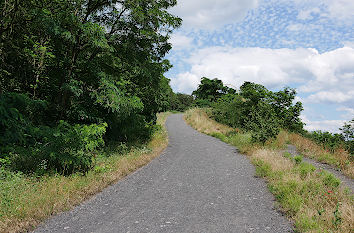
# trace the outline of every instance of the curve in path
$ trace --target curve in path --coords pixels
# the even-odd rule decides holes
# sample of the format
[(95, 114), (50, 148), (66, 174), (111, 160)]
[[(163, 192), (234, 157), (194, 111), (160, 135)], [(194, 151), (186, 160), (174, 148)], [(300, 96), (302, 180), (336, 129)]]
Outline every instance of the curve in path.
[(35, 232), (179, 232), (292, 232), (292, 226), (288, 220), (274, 208), (274, 198), (267, 189), (264, 180), (254, 177), (254, 168), (246, 157), (237, 153), (236, 149), (212, 137), (197, 132), (184, 122), (180, 113), (169, 117), (166, 123), (169, 134), (169, 146), (162, 155), (141, 169), (115, 184), (109, 187), (96, 196), (70, 211), (55, 216), (39, 227)]

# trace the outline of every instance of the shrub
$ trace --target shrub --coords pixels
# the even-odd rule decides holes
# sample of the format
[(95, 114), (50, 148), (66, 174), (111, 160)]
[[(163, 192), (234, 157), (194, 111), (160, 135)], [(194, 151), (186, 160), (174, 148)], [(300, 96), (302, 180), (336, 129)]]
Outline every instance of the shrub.
[(38, 140), (35, 144), (26, 147), (20, 146), (13, 146), (13, 152), (8, 153), (12, 169), (29, 173), (34, 171), (40, 175), (48, 171), (53, 171), (60, 172), (64, 174), (69, 174), (78, 171), (85, 172), (92, 167), (93, 163), (95, 150), (104, 145), (103, 136), (106, 130), (107, 124), (76, 125), (72, 126), (66, 122), (60, 121), (59, 125), (55, 128), (43, 127), (37, 129), (36, 137), (42, 136), (42, 140)]
[(321, 173), (320, 173), (323, 180), (323, 182), (327, 187), (334, 188), (338, 187), (340, 185), (341, 181), (333, 175), (333, 174), (326, 171), (321, 171)]
[(303, 158), (301, 155), (296, 155), (294, 158), (294, 160), (296, 164), (300, 164), (302, 162)]
[(243, 116), (242, 113), (243, 103), (242, 99), (239, 95), (231, 94), (227, 94), (222, 97), (216, 101), (213, 105), (212, 113), (212, 117), (217, 121), (224, 124), (228, 125), (234, 128), (240, 127), (244, 126), (242, 124), (242, 120)]
[(248, 123), (247, 122), (247, 127), (252, 133), (252, 140), (255, 142), (260, 142), (264, 144), (268, 139), (274, 138), (277, 136), (280, 131), (279, 124), (274, 112), (270, 105), (261, 102), (257, 104), (257, 106), (252, 108), (250, 115), (250, 119)]

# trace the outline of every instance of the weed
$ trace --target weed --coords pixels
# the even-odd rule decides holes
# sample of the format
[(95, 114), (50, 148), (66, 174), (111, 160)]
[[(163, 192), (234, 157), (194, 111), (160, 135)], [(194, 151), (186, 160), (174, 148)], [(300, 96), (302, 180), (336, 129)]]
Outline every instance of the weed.
[(304, 158), (300, 155), (296, 155), (295, 157), (294, 155), (294, 160), (297, 165), (301, 163), (303, 159)]
[(313, 174), (313, 173), (316, 169), (317, 168), (312, 165), (307, 163), (300, 163), (298, 167), (297, 165), (297, 169), (296, 167), (298, 173), (299, 173), (301, 178), (303, 179), (307, 177), (309, 175)]
[(322, 170), (320, 173), (321, 176), (324, 184), (328, 187), (335, 187), (335, 188), (339, 186), (341, 182), (338, 178), (336, 178), (333, 174), (326, 171)]
[(291, 153), (287, 152), (284, 152), (283, 155), (285, 158), (291, 159), (292, 157)]
[(342, 221), (341, 212), (339, 211), (340, 203), (339, 201), (336, 206), (336, 208), (334, 212), (333, 213), (334, 215), (333, 224), (337, 229), (338, 227), (341, 223)]
[(256, 164), (256, 176), (261, 177), (266, 177), (270, 175), (271, 173), (271, 167), (270, 165), (263, 162), (262, 160), (256, 159), (255, 161), (254, 159), (254, 164)]

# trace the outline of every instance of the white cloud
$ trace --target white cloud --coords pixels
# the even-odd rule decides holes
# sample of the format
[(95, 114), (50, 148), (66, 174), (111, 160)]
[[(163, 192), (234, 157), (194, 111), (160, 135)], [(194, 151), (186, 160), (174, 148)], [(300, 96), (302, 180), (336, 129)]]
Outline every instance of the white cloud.
[(287, 30), (292, 31), (299, 31), (304, 29), (305, 27), (306, 29), (306, 26), (302, 24), (298, 24), (299, 23), (295, 24), (290, 24), (287, 28)]
[(314, 7), (314, 8), (299, 11), (298, 15), (298, 19), (303, 20), (309, 20), (313, 19), (313, 14), (317, 14), (321, 12), (319, 8), (318, 7)]
[(201, 79), (202, 78), (194, 74), (188, 73), (183, 73), (185, 74), (180, 74), (176, 77), (178, 78), (172, 78), (171, 81), (171, 86), (175, 88), (173, 89), (177, 89), (177, 92), (185, 92), (183, 93), (190, 92), (190, 94), (193, 90), (197, 89), (198, 84), (199, 85)]
[(345, 48), (346, 47), (354, 48), (354, 41), (345, 41), (344, 44)]
[[(348, 21), (348, 23), (353, 23), (347, 20), (354, 19), (354, 0), (293, 0), (304, 9), (300, 10), (298, 15), (298, 19), (304, 20), (311, 19), (313, 14), (319, 14), (323, 17), (328, 17), (344, 21)], [(326, 6), (325, 10), (318, 8), (322, 5)], [(285, 0), (283, 1), (289, 1)]]
[(185, 35), (178, 33), (171, 35), (170, 43), (172, 44), (174, 50), (176, 50), (187, 49), (191, 47), (193, 40), (193, 38), (185, 36)]
[(171, 9), (171, 13), (172, 13), (182, 18), (184, 27), (188, 28), (207, 29), (211, 29), (241, 20), (247, 15), (247, 11), (258, 6), (258, 0), (178, 0), (177, 6)]
[[(310, 80), (298, 89), (304, 92), (318, 92), (317, 95), (320, 99), (324, 100), (328, 97), (323, 97), (327, 94), (325, 92), (337, 93), (337, 95), (332, 95), (333, 101), (338, 103), (347, 101), (349, 96), (353, 96), (354, 84), (354, 48), (344, 47), (314, 56), (309, 59), (307, 67), (313, 75), (314, 78)], [(314, 97), (311, 97), (313, 101)]]
[(329, 12), (331, 17), (345, 20), (349, 20), (354, 18), (354, 1), (352, 0), (325, 0), (326, 5), (327, 4)]
[(223, 80), (224, 83), (233, 85), (239, 87), (245, 81), (249, 81), (259, 83), (264, 85), (268, 88), (280, 88), (287, 85), (291, 86), (298, 85), (298, 91), (302, 93), (310, 93), (309, 97), (303, 100), (309, 103), (341, 104), (344, 107), (354, 108), (354, 48), (345, 47), (321, 54), (315, 49), (306, 48), (288, 49), (244, 48), (218, 47), (211, 47), (198, 50), (193, 54), (186, 61), (191, 67), (189, 71), (180, 74), (173, 78), (171, 83), (175, 90), (188, 93), (197, 88), (199, 81), (201, 77), (217, 78)]
[[(245, 81), (250, 81), (264, 84), (268, 87), (279, 87), (291, 82), (304, 82), (306, 77), (312, 75), (306, 66), (309, 57), (318, 55), (317, 50), (309, 49), (295, 49), (297, 50), (286, 49), (245, 48), (214, 47), (197, 50), (187, 61), (191, 66), (190, 71), (178, 75), (174, 82), (178, 91), (182, 91), (189, 92), (197, 87), (198, 83), (195, 83), (195, 77), (192, 81), (187, 78), (193, 76), (200, 78), (204, 76), (212, 78), (218, 78), (229, 84), (236, 86), (240, 86)], [(189, 82), (189, 84), (181, 84), (179, 83)], [(190, 87), (187, 89), (181, 89), (185, 87)]]
[(345, 119), (354, 119), (354, 106), (353, 108), (347, 107), (341, 107), (336, 109), (337, 111), (341, 111), (345, 113), (343, 115), (342, 113), (342, 118)]
[(354, 100), (354, 91), (344, 92), (336, 91), (330, 92), (332, 91), (323, 91), (310, 95), (307, 99), (308, 102), (317, 103), (325, 102), (328, 103), (343, 103)]
[(302, 121), (306, 124), (304, 128), (309, 131), (317, 131), (315, 130), (327, 131), (335, 133), (339, 133), (339, 128), (344, 125), (345, 120), (328, 120), (316, 121), (312, 121), (308, 120), (306, 116), (302, 116)]

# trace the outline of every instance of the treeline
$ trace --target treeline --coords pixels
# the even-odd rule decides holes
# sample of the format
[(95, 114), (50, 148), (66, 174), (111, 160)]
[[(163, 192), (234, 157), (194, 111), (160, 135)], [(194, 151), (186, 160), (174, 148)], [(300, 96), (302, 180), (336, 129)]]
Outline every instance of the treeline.
[(332, 152), (340, 148), (342, 148), (348, 151), (351, 155), (351, 159), (353, 162), (354, 158), (354, 118), (350, 121), (345, 123), (344, 124), (341, 128), (338, 129), (342, 132), (340, 133), (332, 133), (325, 131), (319, 131), (309, 132), (305, 131), (302, 136), (304, 136), (311, 139), (324, 147), (328, 150)]
[(287, 87), (277, 92), (270, 91), (261, 85), (250, 82), (245, 82), (238, 91), (232, 88), (225, 86), (221, 80), (203, 77), (199, 86), (193, 93), (197, 105), (201, 107), (212, 107), (212, 117), (217, 121), (242, 130), (251, 132), (253, 141), (264, 143), (269, 139), (276, 137), (282, 128), (290, 132), (294, 132), (299, 133), (317, 142), (332, 151), (341, 147), (346, 149), (352, 154), (354, 154), (354, 119), (350, 122), (346, 123), (341, 129), (342, 134), (333, 134), (329, 132), (320, 132), (322, 131), (309, 132), (304, 129), (305, 124), (301, 121), (300, 116), (303, 107), (301, 102), (294, 102), (296, 95), (295, 89)]
[(85, 172), (92, 167), (96, 150), (109, 142), (123, 142), (142, 141), (148, 139), (154, 129), (157, 112), (171, 109), (184, 110), (183, 106), (173, 99), (181, 100), (187, 97), (180, 94), (174, 94), (169, 86), (169, 80), (162, 75), (172, 66), (163, 56), (172, 48), (168, 42), (171, 32), (181, 24), (181, 19), (170, 14), (167, 10), (176, 4), (175, 0), (32, 0), (25, 1), (7, 0), (0, 3), (1, 14), (0, 25), (0, 169), (10, 169), (30, 173), (57, 172), (68, 174), (77, 171)]
[(191, 95), (186, 94), (182, 93), (174, 93), (169, 83), (171, 79), (163, 78), (163, 79), (161, 83), (162, 90), (161, 103), (159, 111), (162, 112), (171, 111), (175, 111), (182, 112), (194, 106), (195, 106), (195, 101), (193, 96)]

